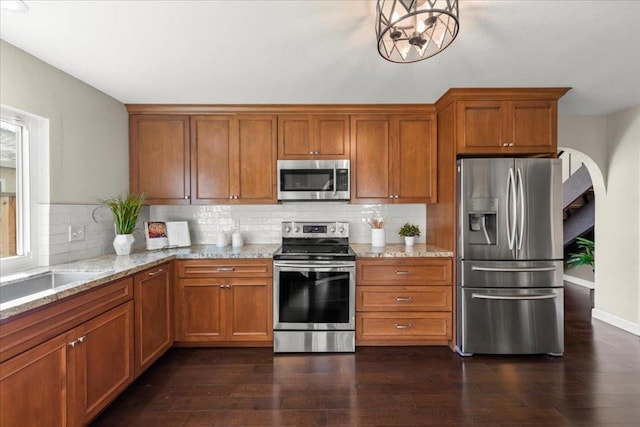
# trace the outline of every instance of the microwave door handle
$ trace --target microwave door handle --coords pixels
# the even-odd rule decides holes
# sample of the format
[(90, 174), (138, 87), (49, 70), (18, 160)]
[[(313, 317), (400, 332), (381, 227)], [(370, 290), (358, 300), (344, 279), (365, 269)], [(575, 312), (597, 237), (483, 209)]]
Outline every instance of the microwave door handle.
[(336, 196), (337, 192), (337, 165), (335, 162), (333, 165), (333, 195)]

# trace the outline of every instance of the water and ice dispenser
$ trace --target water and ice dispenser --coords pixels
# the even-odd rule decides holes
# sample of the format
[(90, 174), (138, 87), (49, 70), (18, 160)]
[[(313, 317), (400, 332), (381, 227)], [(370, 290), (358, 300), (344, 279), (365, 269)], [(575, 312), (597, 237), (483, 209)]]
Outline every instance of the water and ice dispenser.
[(467, 206), (467, 234), (469, 244), (480, 245), (497, 245), (497, 219), (498, 199), (476, 198), (469, 198)]

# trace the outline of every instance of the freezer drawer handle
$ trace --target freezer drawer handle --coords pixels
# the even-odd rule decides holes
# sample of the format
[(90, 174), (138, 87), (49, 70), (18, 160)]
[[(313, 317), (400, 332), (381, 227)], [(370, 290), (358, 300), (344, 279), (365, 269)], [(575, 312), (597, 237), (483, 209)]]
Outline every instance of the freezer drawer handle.
[(542, 267), (520, 268), (505, 268), (483, 267), (478, 267), (474, 266), (470, 268), (473, 271), (501, 272), (539, 272), (552, 271), (556, 271), (556, 266), (548, 267)]
[(494, 295), (478, 294), (474, 293), (471, 298), (478, 299), (501, 300), (537, 300), (552, 299), (557, 298), (555, 294), (538, 295), (518, 296), (498, 295)]

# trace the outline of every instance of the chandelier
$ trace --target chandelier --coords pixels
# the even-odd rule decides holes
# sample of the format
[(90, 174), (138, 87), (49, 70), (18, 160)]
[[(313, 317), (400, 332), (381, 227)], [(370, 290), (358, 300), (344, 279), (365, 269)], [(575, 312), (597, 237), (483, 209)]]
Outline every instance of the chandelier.
[(398, 63), (410, 63), (426, 59), (439, 53), (451, 44), (459, 32), (458, 9), (458, 0), (377, 0), (376, 31), (379, 53), (386, 60)]

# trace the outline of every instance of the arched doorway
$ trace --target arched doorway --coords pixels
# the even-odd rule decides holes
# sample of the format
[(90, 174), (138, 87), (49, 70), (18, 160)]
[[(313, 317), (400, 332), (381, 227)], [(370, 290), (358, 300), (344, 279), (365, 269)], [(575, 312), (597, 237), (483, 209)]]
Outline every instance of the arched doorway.
[[(587, 155), (577, 150), (571, 148), (561, 147), (558, 154), (563, 163), (563, 205), (565, 262), (574, 253), (582, 252), (584, 250), (579, 243), (578, 238), (584, 238), (597, 243), (598, 227), (598, 213), (596, 208), (598, 200), (604, 200), (606, 193), (606, 189), (602, 173), (598, 165)], [(592, 299), (597, 287), (597, 283), (594, 270), (588, 265), (576, 267), (565, 264), (564, 280), (578, 285), (587, 287), (592, 290)], [(597, 251), (594, 259), (597, 261)]]

